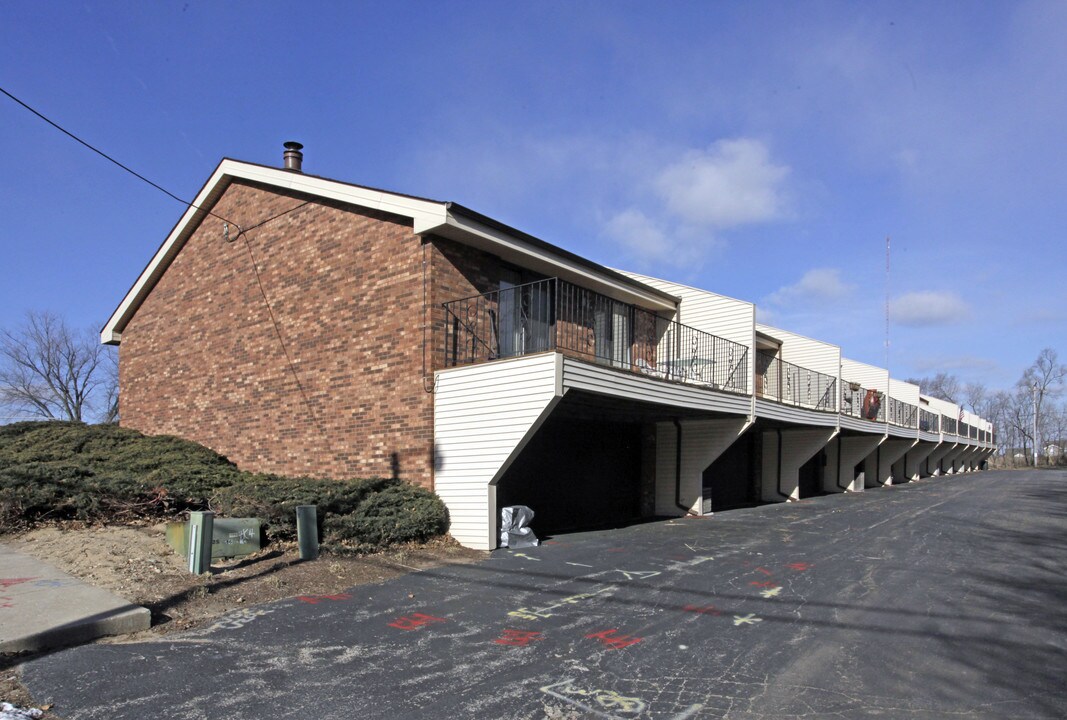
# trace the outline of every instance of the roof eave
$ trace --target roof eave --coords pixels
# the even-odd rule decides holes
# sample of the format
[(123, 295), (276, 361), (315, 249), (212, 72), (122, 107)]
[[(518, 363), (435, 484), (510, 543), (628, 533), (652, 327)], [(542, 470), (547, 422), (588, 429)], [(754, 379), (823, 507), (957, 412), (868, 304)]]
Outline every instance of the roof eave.
[(101, 343), (120, 344), (122, 332), (172, 261), (233, 180), (238, 179), (409, 218), (417, 235), (438, 234), (487, 249), (508, 259), (522, 260), (533, 269), (589, 285), (610, 295), (662, 311), (673, 312), (679, 303), (678, 298), (458, 205), (351, 184), (307, 174), (227, 158), (222, 160), (168, 235), (101, 330)]

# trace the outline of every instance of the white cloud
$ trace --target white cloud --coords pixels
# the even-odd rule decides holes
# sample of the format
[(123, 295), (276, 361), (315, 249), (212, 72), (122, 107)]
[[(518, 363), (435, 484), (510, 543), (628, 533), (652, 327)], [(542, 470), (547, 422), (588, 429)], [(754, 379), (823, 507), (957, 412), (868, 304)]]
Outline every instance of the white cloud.
[(699, 238), (686, 237), (686, 233), (670, 236), (655, 222), (639, 210), (631, 208), (613, 216), (605, 225), (605, 232), (613, 241), (622, 245), (634, 259), (643, 265), (661, 265), (679, 268), (699, 268), (707, 250), (717, 244), (714, 238), (709, 235)]
[(911, 327), (922, 327), (956, 324), (970, 315), (970, 309), (966, 302), (953, 292), (947, 291), (917, 291), (890, 300), (890, 317), (894, 324)]
[[(722, 230), (774, 220), (787, 215), (785, 183), (790, 168), (772, 162), (769, 150), (763, 142), (749, 138), (721, 139), (704, 150), (691, 149), (673, 153), (673, 161), (663, 162), (663, 152), (647, 152), (645, 166), (635, 177), (653, 178), (651, 184), (636, 182), (634, 187), (645, 189), (628, 208), (610, 215), (603, 225), (603, 234), (619, 245), (645, 267), (656, 265), (697, 269), (712, 251), (723, 244)], [(631, 172), (639, 169), (637, 164), (630, 165)]]
[(636, 256), (647, 261), (663, 261), (669, 253), (667, 240), (663, 232), (648, 218), (638, 210), (631, 208), (616, 215), (607, 222), (606, 231), (610, 236), (628, 249)]
[(842, 280), (840, 270), (836, 268), (815, 268), (806, 272), (798, 282), (783, 287), (768, 296), (765, 301), (770, 305), (790, 310), (798, 307), (802, 309), (812, 306), (822, 306), (838, 303), (849, 296), (856, 287)]
[(783, 182), (790, 172), (788, 166), (774, 164), (764, 143), (750, 138), (718, 140), (705, 150), (690, 150), (677, 162), (664, 169), (658, 177), (656, 186), (670, 213), (685, 223), (705, 227), (726, 228), (778, 219), (784, 214), (786, 204), (783, 191)]

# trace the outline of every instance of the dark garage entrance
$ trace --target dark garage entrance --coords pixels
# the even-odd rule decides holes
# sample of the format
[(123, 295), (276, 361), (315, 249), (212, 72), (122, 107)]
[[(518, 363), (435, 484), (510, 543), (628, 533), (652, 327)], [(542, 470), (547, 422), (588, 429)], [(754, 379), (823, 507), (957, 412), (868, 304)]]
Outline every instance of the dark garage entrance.
[(711, 498), (710, 511), (715, 512), (736, 508), (753, 506), (759, 504), (759, 486), (754, 466), (760, 454), (758, 446), (759, 433), (747, 432), (730, 445), (702, 474), (703, 496), (705, 503)]
[(826, 455), (825, 450), (821, 450), (799, 468), (799, 498), (811, 497), (822, 494), (822, 486), (826, 461)]
[(540, 537), (561, 531), (622, 525), (641, 517), (641, 494), (644, 457), (652, 454), (642, 452), (642, 422), (598, 415), (564, 400), (543, 424), (502, 477), (497, 486), (497, 506), (526, 505), (535, 511), (535, 517), (531, 526)]

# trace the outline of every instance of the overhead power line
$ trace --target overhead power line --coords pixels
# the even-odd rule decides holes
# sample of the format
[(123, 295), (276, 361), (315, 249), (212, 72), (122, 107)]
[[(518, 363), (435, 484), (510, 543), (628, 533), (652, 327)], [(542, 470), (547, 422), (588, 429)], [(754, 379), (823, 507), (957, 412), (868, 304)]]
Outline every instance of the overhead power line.
[[(326, 434), (321, 418), (314, 408), (300, 378), (286, 344), (266, 291), (254, 253), (248, 239), (246, 232), (263, 226), (308, 205), (311, 201), (306, 201), (272, 216), (245, 229), (235, 222), (183, 199), (142, 175), (63, 127), (0, 86), (0, 92), (51, 126), (90, 150), (137, 178), (182, 204), (216, 218), (228, 224), (224, 231), (226, 240), (232, 242), (242, 238), (249, 256), (260, 293), (287, 363), (310, 414), (319, 426), (321, 437), (325, 438)], [(231, 223), (239, 230), (235, 236), (230, 237), (228, 227)], [(9, 420), (18, 418), (0, 418)]]
[(0, 92), (39, 118), (75, 141), (114, 164), (123, 170), (184, 205), (193, 208), (206, 214), (236, 226), (239, 231), (238, 235), (243, 232), (240, 225), (213, 212), (209, 211), (181, 198), (160, 185), (147, 178), (93, 145), (66, 129), (8, 91), (0, 86)]

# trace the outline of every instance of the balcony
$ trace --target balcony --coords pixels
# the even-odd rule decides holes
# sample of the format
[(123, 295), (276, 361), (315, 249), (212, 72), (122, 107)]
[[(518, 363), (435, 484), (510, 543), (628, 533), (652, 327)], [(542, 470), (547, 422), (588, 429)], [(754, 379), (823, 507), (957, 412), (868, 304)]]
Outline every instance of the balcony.
[(443, 367), (468, 365), (551, 351), (640, 375), (740, 394), (748, 394), (748, 347), (667, 319), (651, 312), (554, 277), (444, 303), (445, 318)]
[(874, 422), (885, 422), (885, 409), (883, 403), (884, 395), (879, 391), (862, 387), (859, 383), (850, 382), (842, 384), (841, 414)]
[(889, 423), (898, 427), (913, 428), (918, 428), (918, 407), (889, 396), (887, 404), (887, 415)]
[(920, 408), (919, 413), (919, 430), (925, 432), (940, 433), (940, 421), (941, 417), (939, 414)]
[(955, 435), (957, 432), (957, 419), (948, 416), (942, 415), (942, 420), (941, 427), (943, 433)]
[(775, 355), (761, 351), (756, 352), (756, 392), (758, 396), (779, 402), (824, 411), (836, 411), (836, 378), (831, 376), (781, 360)]

